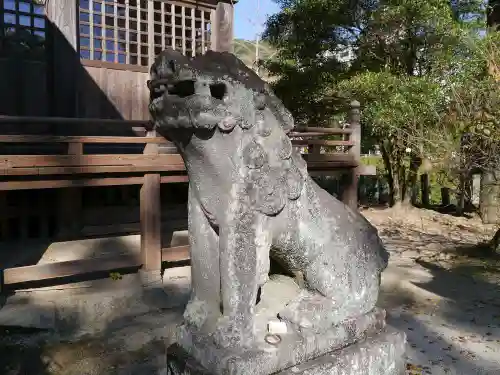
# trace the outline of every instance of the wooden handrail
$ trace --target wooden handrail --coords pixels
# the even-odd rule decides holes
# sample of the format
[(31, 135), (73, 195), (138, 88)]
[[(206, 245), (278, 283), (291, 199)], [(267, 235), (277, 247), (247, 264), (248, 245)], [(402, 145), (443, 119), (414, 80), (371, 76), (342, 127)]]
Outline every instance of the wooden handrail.
[(289, 135), (288, 136), (293, 139), (294, 138), (298, 138), (300, 137), (301, 139), (308, 138), (322, 137), (331, 135), (332, 134), (327, 134), (323, 132), (291, 132), (287, 134)]
[(14, 155), (0, 156), (0, 168), (22, 168), (45, 167), (72, 167), (95, 166), (133, 166), (158, 165), (156, 166), (183, 164), (181, 156), (177, 154), (163, 154), (155, 155), (133, 154), (121, 154), (117, 155), (111, 154), (100, 154), (96, 155)]
[(8, 116), (0, 115), (0, 125), (24, 124), (27, 125), (45, 125), (50, 124), (54, 125), (58, 124), (65, 125), (113, 125), (127, 127), (143, 127), (147, 129), (152, 129), (154, 124), (149, 120), (133, 120), (111, 119), (83, 118), (50, 117), (35, 117), (13, 116)]
[(0, 143), (82, 143), (86, 144), (91, 143), (104, 143), (111, 144), (109, 143), (124, 144), (142, 144), (146, 143), (163, 144), (171, 144), (171, 142), (162, 137), (154, 137), (114, 136), (61, 136), (39, 135), (0, 135)]
[(296, 133), (305, 132), (305, 133), (310, 132), (319, 133), (327, 135), (337, 135), (348, 134), (352, 134), (352, 129), (346, 128), (347, 129), (337, 128), (331, 128), (311, 127), (297, 127), (295, 130)]
[[(3, 125), (15, 125), (13, 124), (25, 125), (111, 125), (130, 128), (143, 128), (147, 130), (153, 129), (153, 123), (149, 120), (132, 120), (110, 119), (84, 118), (46, 117), (30, 117), (8, 116), (0, 115), (0, 127)], [(153, 137), (83, 137), (32, 135), (0, 135), (0, 143), (50, 143), (55, 142), (68, 143), (72, 142), (93, 143), (167, 143), (168, 141), (162, 141), (163, 138), (153, 139)], [(352, 134), (352, 129), (348, 128), (330, 128), (300, 126), (288, 135), (292, 138), (298, 137), (305, 138), (319, 137), (330, 135), (348, 135)]]
[[(71, 186), (73, 179), (91, 179), (79, 182), (83, 186), (134, 184), (141, 183), (142, 179), (136, 174), (159, 174), (175, 172), (185, 174), (184, 162), (179, 154), (159, 154), (157, 148), (159, 144), (172, 145), (170, 141), (150, 130), (152, 125), (150, 121), (142, 120), (90, 119), (53, 117), (26, 117), (0, 116), (0, 130), (2, 124), (51, 124), (80, 125), (89, 124), (125, 126), (129, 128), (141, 126), (144, 132), (141, 136), (70, 136), (23, 134), (8, 134), (0, 135), (0, 143), (10, 144), (21, 143), (26, 144), (24, 148), (28, 154), (20, 155), (0, 155), (0, 175), (10, 180), (9, 176), (33, 176), (37, 182), (31, 188)], [(309, 154), (304, 156), (313, 169), (318, 163), (323, 167), (333, 169), (352, 168), (359, 164), (353, 152), (345, 152), (357, 146), (355, 140), (349, 139), (353, 129), (306, 127), (298, 127), (289, 134), (293, 145), (309, 147)], [(157, 151), (138, 154), (84, 154), (83, 144), (145, 144), (147, 149)], [(45, 155), (29, 154), (29, 144), (50, 144), (68, 144), (67, 154)], [(0, 190), (8, 190), (26, 188), (28, 181), (11, 182), (3, 181)], [(116, 178), (94, 182), (94, 176), (87, 176), (86, 175), (114, 173)], [(321, 139), (332, 135), (350, 135), (343, 140)], [(343, 149), (333, 150), (325, 155), (321, 153), (323, 147), (344, 147)], [(48, 176), (58, 176), (65, 180), (47, 180)], [(172, 175), (172, 182), (177, 182), (177, 177)]]
[(293, 139), (291, 144), (298, 145), (302, 145), (304, 146), (313, 145), (329, 147), (338, 146), (345, 146), (349, 147), (354, 145), (353, 142), (349, 141), (337, 140), (329, 140), (307, 139)]

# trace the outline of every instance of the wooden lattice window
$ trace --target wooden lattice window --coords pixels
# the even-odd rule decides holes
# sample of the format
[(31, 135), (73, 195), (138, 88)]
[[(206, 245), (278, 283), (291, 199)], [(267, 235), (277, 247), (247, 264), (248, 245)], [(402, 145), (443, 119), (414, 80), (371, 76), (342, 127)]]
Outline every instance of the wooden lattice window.
[(153, 14), (154, 50), (155, 56), (165, 48), (170, 47), (181, 51), (185, 54), (193, 56), (205, 53), (210, 47), (210, 25), (212, 9), (207, 7), (187, 5), (182, 5), (161, 1), (153, 1)]
[(46, 21), (45, 12), (43, 3), (31, 0), (0, 0), (0, 55), (5, 56), (19, 56), (26, 58), (42, 59), (45, 57)]
[(79, 0), (79, 14), (80, 58), (85, 59), (144, 66), (151, 65), (156, 55), (169, 46), (182, 51), (186, 54), (193, 55), (204, 53), (210, 46), (210, 21), (213, 8), (187, 4), (183, 5), (160, 0)]

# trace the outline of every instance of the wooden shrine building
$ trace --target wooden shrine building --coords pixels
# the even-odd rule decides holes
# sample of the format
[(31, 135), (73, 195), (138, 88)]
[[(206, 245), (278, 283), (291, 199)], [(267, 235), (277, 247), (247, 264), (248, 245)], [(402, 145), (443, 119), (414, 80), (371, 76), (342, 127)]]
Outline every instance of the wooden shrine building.
[[(149, 93), (146, 84), (149, 68), (157, 54), (169, 46), (193, 56), (212, 50), (231, 51), (233, 36), (233, 1), (199, 0), (0, 0), (0, 289), (15, 289), (35, 281), (58, 279), (81, 273), (136, 268), (159, 270), (165, 262), (188, 259), (188, 246), (169, 247), (169, 232), (187, 228), (187, 178), (182, 159), (168, 141), (156, 135), (150, 126), (148, 110)], [(346, 172), (352, 184), (343, 199), (355, 207), (360, 157), (359, 108), (352, 108), (350, 126), (336, 129), (304, 128), (292, 135), (296, 146), (309, 148), (307, 159), (310, 171), (325, 173), (334, 169)], [(141, 256), (112, 255), (106, 258), (73, 260), (39, 264), (36, 258), (12, 254), (11, 244), (27, 246), (34, 241), (67, 241), (99, 236), (117, 236), (141, 233)]]

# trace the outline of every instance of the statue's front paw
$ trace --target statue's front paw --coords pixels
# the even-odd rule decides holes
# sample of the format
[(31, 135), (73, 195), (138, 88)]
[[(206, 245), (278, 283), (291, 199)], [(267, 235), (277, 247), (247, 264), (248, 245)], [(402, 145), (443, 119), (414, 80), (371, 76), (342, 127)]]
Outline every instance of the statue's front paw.
[(253, 330), (251, 326), (243, 323), (237, 319), (227, 316), (222, 316), (217, 323), (213, 338), (215, 343), (220, 347), (227, 348), (234, 348), (251, 347), (254, 341)]
[(308, 291), (302, 291), (294, 300), (290, 301), (282, 311), (278, 314), (280, 318), (293, 324), (300, 331), (312, 331), (317, 333), (322, 332), (341, 322), (347, 317), (343, 308), (333, 300), (325, 297), (317, 293), (312, 293)]
[(192, 297), (188, 303), (186, 307), (183, 315), (185, 322), (189, 325), (194, 327), (199, 330), (201, 329), (207, 318), (209, 313), (208, 311), (208, 307), (206, 302), (198, 299), (196, 297)]

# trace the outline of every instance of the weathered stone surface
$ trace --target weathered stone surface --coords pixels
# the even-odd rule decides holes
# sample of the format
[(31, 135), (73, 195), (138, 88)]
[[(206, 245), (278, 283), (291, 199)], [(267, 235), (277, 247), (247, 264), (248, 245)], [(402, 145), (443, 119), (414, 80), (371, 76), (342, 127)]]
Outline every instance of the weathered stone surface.
[[(180, 345), (198, 361), (217, 373), (232, 366), (239, 367), (234, 374), (257, 374), (250, 363), (262, 363), (259, 374), (268, 374), (356, 341), (372, 328), (356, 323), (355, 334), (352, 338), (347, 327), (354, 322), (363, 322), (371, 316), (378, 297), (381, 271), (387, 266), (388, 256), (375, 229), (360, 213), (352, 210), (320, 188), (309, 177), (304, 160), (292, 146), (287, 134), (293, 127), (293, 117), (270, 89), (256, 74), (231, 54), (211, 52), (191, 59), (168, 48), (157, 59), (151, 69), (151, 114), (157, 129), (175, 143), (185, 162), (189, 177), (189, 230), (192, 271), (192, 296), (184, 314), (185, 324), (180, 335)], [(285, 322), (293, 340), (280, 343), (291, 353), (268, 354), (269, 348), (262, 349), (264, 333), (258, 327), (267, 327), (267, 320), (259, 313), (258, 294), (260, 289), (265, 289), (270, 269), (270, 256), (291, 273), (303, 275), (304, 283), (294, 297), (273, 314)]]
[[(389, 327), (380, 332), (369, 336), (364, 340), (350, 346), (332, 351), (301, 363), (273, 373), (277, 375), (404, 375), (406, 367), (404, 357), (406, 338), (404, 334)], [(244, 359), (234, 360), (231, 367), (223, 369), (209, 370), (201, 364), (178, 344), (174, 344), (168, 349), (167, 356), (168, 375), (209, 375), (222, 374), (226, 375), (255, 374), (269, 374), (266, 367), (267, 363), (254, 353)]]
[(388, 327), (386, 330), (363, 341), (345, 348), (314, 359), (276, 374), (277, 375), (406, 375), (406, 364), (404, 358), (406, 339), (404, 334)]

